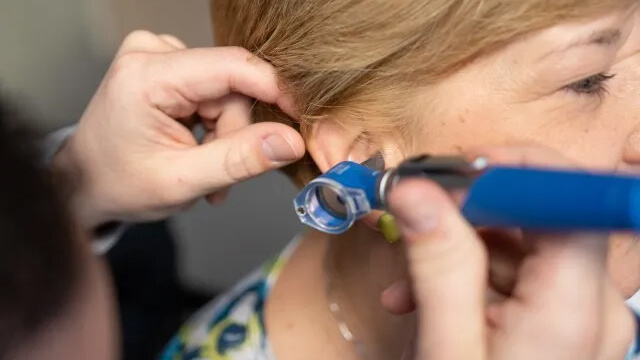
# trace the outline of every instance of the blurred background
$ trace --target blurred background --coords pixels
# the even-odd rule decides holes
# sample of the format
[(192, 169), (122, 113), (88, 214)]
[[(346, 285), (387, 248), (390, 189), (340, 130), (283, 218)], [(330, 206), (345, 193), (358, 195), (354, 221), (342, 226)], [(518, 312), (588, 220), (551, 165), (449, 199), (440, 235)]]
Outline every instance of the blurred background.
[[(181, 321), (186, 313), (206, 299), (225, 289), (267, 258), (277, 253), (301, 229), (290, 206), (295, 189), (280, 173), (272, 173), (235, 187), (226, 204), (215, 208), (202, 204), (166, 223), (151, 224), (134, 228), (109, 256), (117, 283), (123, 312), (125, 331), (130, 347), (143, 340), (148, 328), (168, 326), (167, 333), (173, 332), (173, 323), (149, 324), (171, 318)], [(208, 0), (2, 0), (0, 7), (0, 94), (16, 102), (34, 121), (34, 125), (43, 130), (48, 131), (72, 124), (79, 118), (106, 70), (117, 47), (127, 33), (139, 29), (176, 35), (192, 47), (212, 45)], [(127, 358), (146, 359), (153, 348), (134, 354), (130, 348)], [(139, 315), (139, 306), (154, 309), (152, 313)], [(178, 306), (183, 306), (181, 314), (164, 314)], [(161, 344), (166, 334), (154, 340)]]

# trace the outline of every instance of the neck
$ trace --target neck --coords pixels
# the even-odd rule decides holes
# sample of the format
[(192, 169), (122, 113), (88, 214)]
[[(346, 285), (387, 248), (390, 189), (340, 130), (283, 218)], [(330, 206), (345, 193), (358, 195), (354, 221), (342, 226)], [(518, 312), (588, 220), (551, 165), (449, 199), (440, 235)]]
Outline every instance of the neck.
[(404, 250), (400, 243), (390, 244), (377, 232), (362, 224), (357, 224), (347, 234), (328, 238), (325, 256), (324, 271), (326, 275), (327, 304), (333, 312), (336, 324), (345, 339), (351, 342), (362, 359), (370, 360), (385, 359), (400, 359), (413, 335), (414, 316), (400, 316), (389, 314), (381, 305), (380, 299), (383, 291), (395, 281), (408, 276)]
[(286, 360), (303, 358), (307, 359), (400, 360), (414, 331), (413, 316), (395, 316), (388, 313), (381, 307), (380, 296), (385, 287), (406, 274), (406, 263), (401, 244), (390, 245), (376, 232), (363, 225), (356, 225), (348, 233), (335, 237), (316, 232), (308, 233), (285, 267), (269, 297), (266, 312), (266, 321), (269, 338), (278, 359)]

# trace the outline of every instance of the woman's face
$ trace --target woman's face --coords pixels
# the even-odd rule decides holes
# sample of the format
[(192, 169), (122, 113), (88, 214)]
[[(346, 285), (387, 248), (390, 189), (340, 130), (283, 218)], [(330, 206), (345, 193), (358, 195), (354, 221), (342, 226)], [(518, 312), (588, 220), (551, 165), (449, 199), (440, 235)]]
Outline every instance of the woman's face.
[[(416, 153), (452, 153), (479, 146), (515, 143), (534, 143), (555, 149), (584, 167), (640, 174), (640, 11), (638, 5), (633, 8), (605, 15), (595, 20), (557, 26), (522, 39), (491, 56), (482, 59), (436, 85), (428, 88), (421, 96), (429, 99), (430, 109), (424, 109), (423, 129), (420, 133), (420, 147), (413, 149)], [(640, 243), (635, 236), (612, 236), (611, 244), (610, 267), (614, 280), (626, 295), (632, 295), (640, 286)]]

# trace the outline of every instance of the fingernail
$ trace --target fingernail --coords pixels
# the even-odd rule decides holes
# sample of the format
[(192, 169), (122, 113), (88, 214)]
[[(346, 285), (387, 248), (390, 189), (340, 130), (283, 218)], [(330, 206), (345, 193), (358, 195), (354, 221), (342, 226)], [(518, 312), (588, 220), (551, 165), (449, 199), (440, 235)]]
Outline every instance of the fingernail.
[(433, 231), (437, 228), (439, 220), (439, 215), (437, 209), (426, 195), (413, 190), (410, 196), (406, 196), (401, 206), (396, 206), (395, 218), (403, 233), (424, 233)]
[(265, 154), (271, 161), (278, 162), (287, 162), (296, 160), (299, 157), (292, 145), (282, 136), (278, 134), (274, 134), (269, 136), (263, 140), (263, 150)]
[(378, 221), (378, 227), (385, 238), (388, 242), (392, 244), (396, 242), (400, 239), (401, 235), (394, 217), (390, 213), (385, 213), (381, 215)]

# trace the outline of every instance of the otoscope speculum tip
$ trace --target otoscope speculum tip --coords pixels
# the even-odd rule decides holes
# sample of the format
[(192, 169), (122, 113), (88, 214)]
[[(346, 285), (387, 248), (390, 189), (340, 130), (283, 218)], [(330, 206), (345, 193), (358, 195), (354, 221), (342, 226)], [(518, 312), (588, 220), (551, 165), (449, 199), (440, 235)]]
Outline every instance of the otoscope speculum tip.
[(367, 214), (377, 206), (376, 199), (376, 190), (377, 182), (380, 172), (357, 163), (347, 161), (338, 164), (324, 174), (311, 181), (294, 199), (294, 207), (297, 215), (302, 223), (326, 233), (335, 234), (343, 233), (351, 227), (355, 221)]

